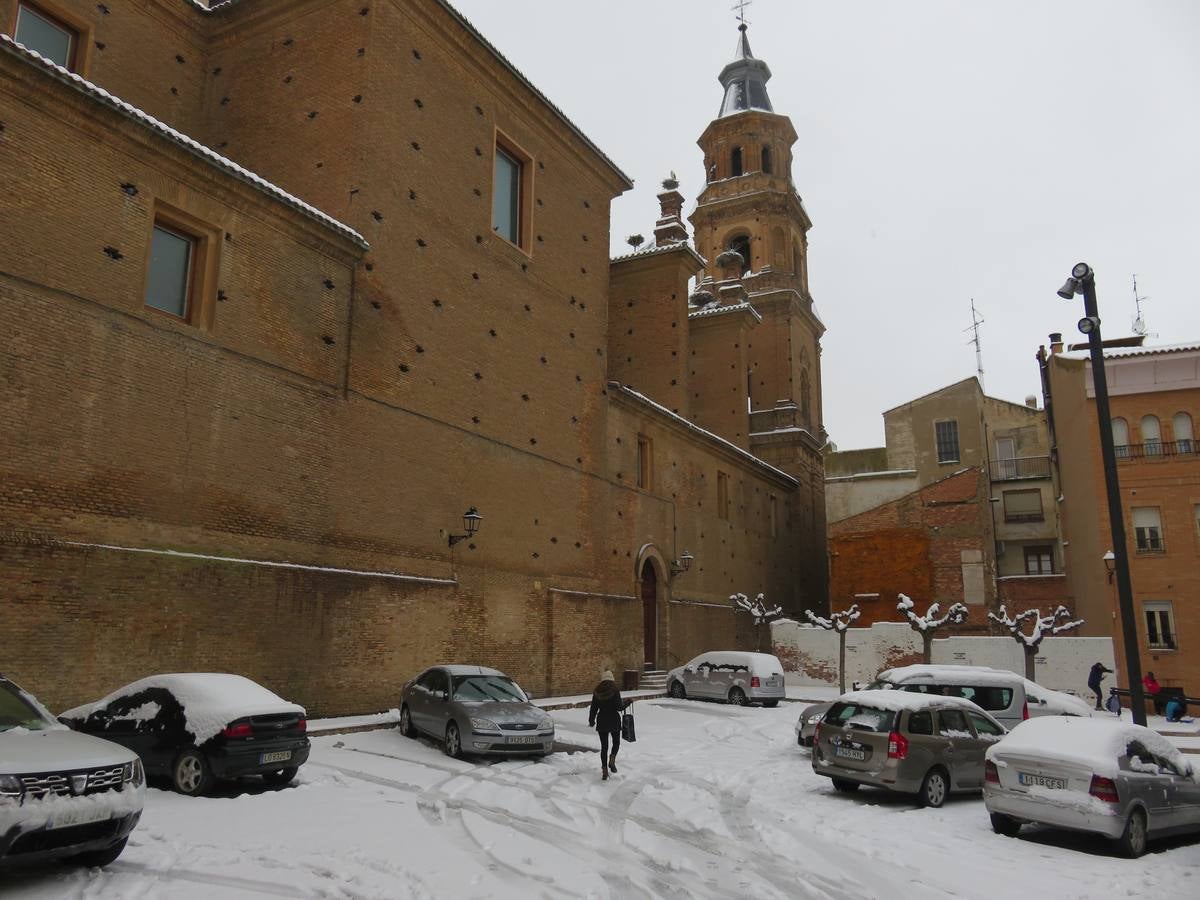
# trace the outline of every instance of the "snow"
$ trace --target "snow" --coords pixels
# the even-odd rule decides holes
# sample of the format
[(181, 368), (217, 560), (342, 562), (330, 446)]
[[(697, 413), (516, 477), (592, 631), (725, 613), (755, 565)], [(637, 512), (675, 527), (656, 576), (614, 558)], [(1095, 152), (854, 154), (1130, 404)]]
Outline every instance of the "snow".
[(754, 315), (757, 320), (762, 321), (762, 316), (748, 301), (743, 303), (727, 305), (726, 306), (716, 305), (688, 312), (688, 318), (690, 319), (729, 314), (742, 311), (747, 311)]
[(136, 107), (120, 99), (94, 84), (62, 67), (6, 35), (0, 34), (0, 48), (11, 49), (28, 60), (42, 65), (58, 78), (165, 137), (237, 178), (272, 196), (351, 240), (363, 249), (369, 249), (369, 245), (360, 233), (259, 176), (162, 122)]
[(187, 727), (198, 745), (212, 738), (233, 720), (252, 715), (292, 714), (305, 715), (304, 707), (286, 701), (260, 685), (242, 676), (222, 673), (157, 674), (135, 681), (97, 701), (74, 708), (63, 713), (66, 718), (85, 718), (94, 711), (122, 697), (132, 695), (149, 688), (165, 688), (180, 702)]
[(972, 684), (1004, 686), (1011, 686), (1022, 678), (1011, 671), (979, 666), (933, 665), (915, 664), (908, 666), (893, 668), (879, 673), (878, 679), (895, 683), (918, 682), (961, 682), (968, 678)]
[(962, 698), (895, 690), (872, 690), (870, 691), (852, 691), (840, 696), (839, 701), (860, 704), (867, 707), (899, 712), (906, 710), (919, 710), (928, 708), (932, 705), (947, 705), (958, 706), (965, 710), (979, 712), (980, 708), (975, 704)]
[(1117, 758), (1126, 752), (1127, 744), (1137, 740), (1151, 753), (1174, 764), (1182, 771), (1186, 771), (1188, 764), (1184, 755), (1168, 739), (1145, 727), (1121, 722), (1114, 718), (1092, 718), (1047, 716), (1030, 719), (1016, 726), (1005, 739), (988, 750), (988, 755), (1030, 755), (1083, 765), (1102, 776), (1115, 777), (1118, 769)]
[[(122, 818), (143, 808), (145, 787), (128, 783), (120, 790), (109, 790), (85, 796), (65, 796), (49, 795), (39, 798), (28, 798), (16, 809), (10, 804), (0, 805), (0, 833), (6, 832), (18, 822), (26, 829), (41, 827), (63, 815), (76, 816), (84, 815), (87, 820), (96, 821), (102, 819)], [(91, 809), (91, 814), (82, 812)]]
[(961, 603), (953, 603), (948, 609), (944, 616), (939, 617), (940, 603), (932, 603), (923, 617), (914, 612), (914, 604), (911, 598), (901, 592), (898, 596), (897, 610), (903, 612), (912, 628), (924, 634), (928, 632), (935, 631), (947, 623), (959, 624), (967, 619), (969, 612), (966, 606)]
[(852, 623), (861, 617), (861, 611), (858, 604), (854, 604), (847, 610), (835, 613), (828, 618), (822, 617), (809, 610), (805, 610), (805, 614), (811, 623), (823, 629), (836, 631), (842, 633), (848, 630)]
[[(149, 789), (144, 814), (121, 860), (101, 871), (52, 866), (4, 874), (6, 892), (23, 900), (158, 898), (177, 900), (249, 900), (262, 897), (515, 899), (580, 897), (620, 900), (747, 898), (758, 900), (922, 900), (947, 897), (1028, 900), (1032, 896), (1084, 900), (1114, 897), (1195, 898), (1200, 840), (1170, 840), (1137, 861), (1115, 857), (1103, 841), (1030, 827), (1016, 840), (994, 835), (979, 796), (952, 797), (942, 809), (916, 809), (908, 800), (865, 789), (852, 796), (836, 794), (827, 778), (814, 775), (808, 753), (795, 744), (794, 708), (743, 708), (699, 702), (656, 700), (639, 704), (639, 742), (622, 747), (615, 776), (601, 783), (596, 753), (555, 754), (545, 760), (455, 761), (428, 741), (404, 739), (395, 729), (313, 739), (313, 755), (291, 789), (235, 788), (210, 798), (191, 798)], [(585, 709), (554, 713), (559, 733), (588, 737)]]

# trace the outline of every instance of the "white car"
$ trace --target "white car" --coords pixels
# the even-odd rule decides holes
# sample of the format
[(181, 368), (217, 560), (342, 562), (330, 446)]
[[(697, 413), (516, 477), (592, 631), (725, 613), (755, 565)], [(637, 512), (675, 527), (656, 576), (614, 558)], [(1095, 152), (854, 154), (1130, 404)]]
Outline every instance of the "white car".
[(118, 858), (140, 817), (144, 804), (145, 780), (141, 762), (133, 752), (114, 743), (73, 731), (57, 722), (30, 694), (0, 675), (0, 867), (63, 858), (87, 866), (104, 866)]
[(686, 698), (720, 700), (739, 705), (761, 702), (765, 707), (775, 707), (785, 696), (784, 669), (778, 658), (770, 654), (742, 651), (709, 651), (694, 658), (684, 665), (671, 670), (667, 676), (667, 691), (670, 696), (677, 699)]

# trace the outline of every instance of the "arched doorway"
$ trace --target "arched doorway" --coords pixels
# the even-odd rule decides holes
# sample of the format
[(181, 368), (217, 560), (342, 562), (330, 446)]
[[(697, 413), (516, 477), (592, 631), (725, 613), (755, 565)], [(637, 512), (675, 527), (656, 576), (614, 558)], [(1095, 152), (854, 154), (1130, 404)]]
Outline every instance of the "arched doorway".
[(650, 560), (646, 560), (643, 567), (641, 579), (641, 593), (643, 606), (644, 660), (652, 668), (657, 668), (657, 596), (658, 590), (656, 573), (653, 565)]

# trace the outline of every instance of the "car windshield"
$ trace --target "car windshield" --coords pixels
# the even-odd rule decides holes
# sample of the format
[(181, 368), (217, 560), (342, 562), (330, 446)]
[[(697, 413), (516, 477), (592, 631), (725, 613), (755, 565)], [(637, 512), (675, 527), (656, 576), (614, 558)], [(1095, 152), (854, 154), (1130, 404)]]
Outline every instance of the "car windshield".
[(518, 686), (507, 677), (495, 675), (460, 675), (453, 678), (453, 699), (459, 701), (467, 701), (486, 702), (490, 701), (511, 702), (526, 702), (527, 698)]
[(43, 730), (53, 727), (54, 723), (47, 718), (15, 685), (5, 681), (0, 681), (0, 733), (18, 727), (30, 730)]
[(830, 710), (823, 721), (827, 724), (846, 726), (874, 732), (888, 733), (892, 730), (895, 718), (893, 711), (869, 707), (854, 703), (837, 703)]

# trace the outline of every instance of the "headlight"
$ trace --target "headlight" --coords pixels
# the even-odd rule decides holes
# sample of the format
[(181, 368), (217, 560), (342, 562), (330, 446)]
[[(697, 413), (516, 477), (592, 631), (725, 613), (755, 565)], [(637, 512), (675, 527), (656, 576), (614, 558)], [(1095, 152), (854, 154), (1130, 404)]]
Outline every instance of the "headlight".
[(140, 759), (137, 759), (125, 765), (123, 772), (123, 781), (127, 783), (131, 783), (135, 785), (141, 785), (144, 781), (144, 770)]
[(554, 725), (552, 717), (546, 716), (539, 722), (538, 727), (540, 730), (553, 729)]
[(0, 800), (11, 799), (15, 800), (20, 798), (23, 792), (23, 788), (21, 782), (16, 776), (8, 775), (0, 775)]
[(820, 722), (823, 718), (823, 714), (819, 713), (816, 713), (806, 720), (807, 724), (814, 725)]
[(470, 721), (473, 728), (478, 731), (500, 731), (499, 727), (492, 721), (484, 718), (478, 718), (472, 717)]

